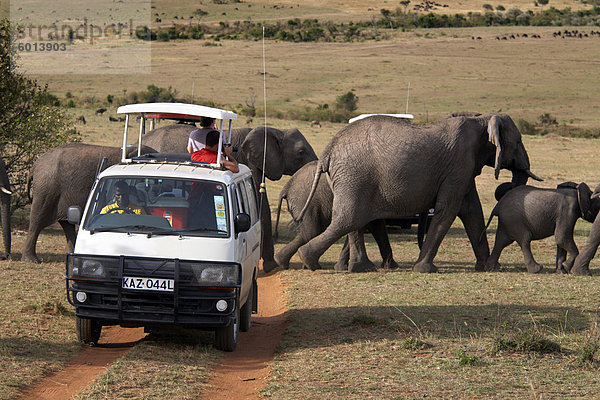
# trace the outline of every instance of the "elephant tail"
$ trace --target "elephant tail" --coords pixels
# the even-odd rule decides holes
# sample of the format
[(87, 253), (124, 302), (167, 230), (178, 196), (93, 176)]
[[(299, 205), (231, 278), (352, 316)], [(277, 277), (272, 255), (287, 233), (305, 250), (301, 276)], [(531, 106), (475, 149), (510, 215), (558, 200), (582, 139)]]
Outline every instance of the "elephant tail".
[(276, 242), (278, 238), (278, 226), (280, 218), (280, 213), (283, 200), (283, 199), (287, 199), (287, 192), (283, 191), (280, 193), (278, 205), (277, 214), (273, 236), (273, 241)]
[(493, 217), (498, 215), (497, 208), (498, 208), (498, 204), (496, 204), (489, 217), (485, 227), (480, 236), (479, 241), (481, 241), (487, 230), (493, 218)]
[(309, 195), (303, 208), (298, 216), (293, 218), (296, 223), (301, 223), (302, 220), (315, 193), (318, 186), (319, 181), (321, 173), (325, 172), (323, 165), (325, 159), (322, 158), (318, 161), (313, 182)]

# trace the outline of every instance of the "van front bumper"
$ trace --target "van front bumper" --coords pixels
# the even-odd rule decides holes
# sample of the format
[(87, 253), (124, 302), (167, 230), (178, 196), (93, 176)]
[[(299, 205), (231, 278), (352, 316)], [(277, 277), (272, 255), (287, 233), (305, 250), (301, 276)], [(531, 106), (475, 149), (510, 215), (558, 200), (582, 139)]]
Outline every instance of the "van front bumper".
[[(163, 259), (132, 257), (104, 257), (69, 254), (67, 258), (66, 284), (68, 302), (74, 306), (77, 317), (99, 320), (104, 325), (148, 326), (175, 325), (191, 328), (209, 329), (229, 325), (234, 318), (236, 307), (239, 307), (239, 296), (241, 280), (241, 266), (229, 263), (204, 263), (174, 259)], [(123, 278), (130, 276), (150, 279), (173, 280), (171, 290), (142, 290), (123, 287)], [(202, 282), (202, 268), (211, 269), (212, 282)], [(219, 281), (213, 272), (221, 269), (230, 273)], [(95, 267), (84, 272), (81, 267), (86, 263)]]

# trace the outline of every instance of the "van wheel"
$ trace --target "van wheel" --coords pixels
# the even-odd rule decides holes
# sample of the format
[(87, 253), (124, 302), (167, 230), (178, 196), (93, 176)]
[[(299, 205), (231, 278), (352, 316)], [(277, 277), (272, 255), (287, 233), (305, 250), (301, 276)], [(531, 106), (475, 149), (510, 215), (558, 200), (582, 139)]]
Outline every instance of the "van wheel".
[(251, 323), (251, 318), (253, 305), (254, 289), (254, 283), (250, 289), (246, 302), (242, 308), (240, 312), (241, 316), (240, 321), (240, 332), (246, 332), (250, 329)]
[(226, 351), (230, 352), (236, 349), (237, 344), (240, 326), (240, 309), (236, 303), (235, 319), (227, 326), (218, 328), (215, 331), (215, 348), (222, 351)]
[(96, 320), (85, 318), (76, 317), (76, 324), (77, 336), (79, 341), (85, 344), (92, 345), (96, 345), (100, 337), (101, 333), (102, 327), (101, 323)]

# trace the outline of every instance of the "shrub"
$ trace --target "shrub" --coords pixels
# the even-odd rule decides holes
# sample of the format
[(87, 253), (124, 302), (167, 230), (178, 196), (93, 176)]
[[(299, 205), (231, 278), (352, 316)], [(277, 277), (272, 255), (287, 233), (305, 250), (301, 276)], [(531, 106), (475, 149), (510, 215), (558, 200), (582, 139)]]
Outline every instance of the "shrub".
[(459, 361), (459, 365), (462, 366), (474, 366), (480, 364), (480, 359), (476, 356), (470, 355), (466, 353), (461, 350), (459, 350), (458, 355)]
[(75, 103), (73, 99), (69, 99), (66, 105), (67, 108), (74, 108), (76, 107)]

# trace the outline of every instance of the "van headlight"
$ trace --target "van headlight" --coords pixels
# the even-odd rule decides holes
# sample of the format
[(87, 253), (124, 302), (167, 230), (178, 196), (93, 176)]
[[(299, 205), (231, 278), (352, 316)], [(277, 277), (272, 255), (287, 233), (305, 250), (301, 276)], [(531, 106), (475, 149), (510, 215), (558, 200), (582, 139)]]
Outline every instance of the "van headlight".
[(240, 284), (241, 277), (240, 266), (236, 264), (226, 264), (182, 263), (181, 267), (184, 272), (191, 272), (192, 278), (191, 284), (195, 285), (212, 286), (236, 286)]
[(119, 260), (115, 259), (95, 257), (91, 258), (85, 257), (80, 257), (74, 256), (69, 261), (69, 273), (70, 277), (108, 278), (116, 276), (118, 274)]

